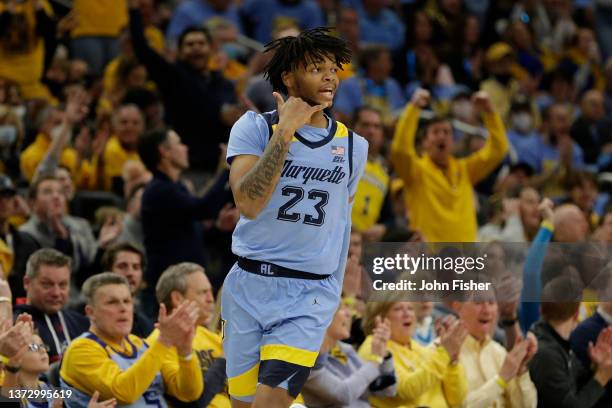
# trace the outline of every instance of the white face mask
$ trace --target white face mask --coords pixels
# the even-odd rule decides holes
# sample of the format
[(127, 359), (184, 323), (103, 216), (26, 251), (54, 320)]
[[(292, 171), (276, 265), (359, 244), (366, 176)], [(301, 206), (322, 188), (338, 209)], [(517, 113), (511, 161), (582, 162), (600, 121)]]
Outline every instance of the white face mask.
[(512, 115), (512, 125), (515, 130), (521, 133), (529, 133), (532, 129), (533, 123), (532, 118), (530, 114), (526, 112), (520, 112)]
[(463, 121), (467, 121), (473, 118), (474, 108), (471, 102), (466, 100), (462, 100), (457, 102), (452, 105), (452, 115), (457, 119)]

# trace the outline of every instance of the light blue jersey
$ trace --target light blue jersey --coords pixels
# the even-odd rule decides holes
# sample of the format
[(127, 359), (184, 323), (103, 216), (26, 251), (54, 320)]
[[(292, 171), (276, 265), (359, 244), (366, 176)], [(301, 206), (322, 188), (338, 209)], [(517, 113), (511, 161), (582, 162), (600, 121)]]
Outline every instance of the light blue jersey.
[[(238, 256), (271, 263), (290, 269), (324, 275), (334, 274), (342, 264), (341, 253), (347, 237), (346, 231), (350, 225), (350, 207), (349, 198), (354, 195), (366, 162), (368, 145), (362, 137), (354, 134), (350, 143), (349, 130), (342, 124), (328, 117), (328, 127), (324, 129), (308, 126), (300, 128), (293, 139), (277, 186), (268, 204), (253, 221), (242, 216), (233, 234), (232, 250)], [(270, 138), (269, 126), (263, 115), (248, 111), (233, 126), (230, 136), (227, 157), (228, 161), (239, 155), (262, 155)]]
[[(239, 401), (252, 402), (257, 384), (285, 388), (291, 397), (297, 396), (315, 361), (325, 333), (338, 306), (349, 243), (351, 206), (348, 199), (354, 195), (367, 158), (367, 141), (351, 132), (342, 124), (328, 118), (327, 129), (305, 126), (299, 129), (292, 141), (279, 181), (268, 204), (253, 221), (242, 216), (233, 234), (232, 251), (242, 258), (227, 275), (222, 296), (223, 342), (230, 395)], [(228, 149), (228, 161), (238, 155), (262, 155), (276, 124), (276, 111), (260, 115), (248, 111), (232, 128)], [(278, 277), (265, 268), (286, 267), (296, 274), (291, 277)], [(321, 279), (299, 278), (298, 273), (319, 275)], [(261, 269), (250, 269), (259, 260)]]

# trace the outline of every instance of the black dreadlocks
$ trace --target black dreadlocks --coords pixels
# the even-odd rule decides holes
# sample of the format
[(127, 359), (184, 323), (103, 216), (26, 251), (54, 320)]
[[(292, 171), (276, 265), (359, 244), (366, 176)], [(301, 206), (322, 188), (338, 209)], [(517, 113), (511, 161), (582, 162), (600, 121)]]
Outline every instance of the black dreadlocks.
[(265, 78), (271, 83), (274, 90), (282, 92), (286, 94), (288, 91), (282, 80), (282, 73), (296, 70), (300, 64), (305, 67), (310, 63), (323, 61), (324, 58), (329, 57), (334, 58), (339, 69), (342, 64), (348, 64), (351, 60), (351, 52), (345, 41), (330, 34), (332, 30), (328, 28), (321, 27), (303, 31), (296, 37), (286, 37), (267, 43), (265, 52), (275, 51), (274, 55), (265, 68)]

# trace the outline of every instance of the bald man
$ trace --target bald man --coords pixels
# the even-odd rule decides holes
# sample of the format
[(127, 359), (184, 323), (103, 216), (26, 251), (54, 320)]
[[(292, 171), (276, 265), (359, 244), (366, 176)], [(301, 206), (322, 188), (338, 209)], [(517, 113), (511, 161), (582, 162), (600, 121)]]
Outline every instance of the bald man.
[(555, 209), (553, 217), (554, 231), (554, 241), (557, 242), (572, 243), (584, 241), (588, 238), (589, 228), (587, 220), (584, 214), (579, 207), (573, 204), (564, 204)]

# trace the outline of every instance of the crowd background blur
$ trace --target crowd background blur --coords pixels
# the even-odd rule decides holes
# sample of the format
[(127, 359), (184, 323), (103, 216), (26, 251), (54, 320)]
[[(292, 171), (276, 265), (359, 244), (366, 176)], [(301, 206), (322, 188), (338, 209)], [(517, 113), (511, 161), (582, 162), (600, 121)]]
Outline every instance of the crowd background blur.
[[(611, 293), (607, 291), (611, 269), (564, 254), (542, 255), (550, 243), (599, 244), (606, 254), (612, 231), (612, 1), (601, 0), (0, 0), (0, 269), (3, 281), (0, 307), (7, 302), (22, 319), (4, 326), (2, 336), (28, 336), (23, 327), (33, 323), (37, 331), (30, 353), (48, 349), (52, 369), (72, 341), (88, 329), (90, 300), (80, 292), (84, 282), (105, 271), (125, 275), (133, 298), (133, 334), (146, 339), (160, 310), (155, 288), (164, 270), (185, 262), (201, 266), (206, 275), (206, 317), (234, 260), (230, 236), (240, 216), (229, 191), (225, 152), (231, 126), (249, 109), (262, 113), (276, 108), (271, 87), (262, 74), (270, 56), (261, 52), (268, 41), (325, 25), (349, 43), (354, 60), (343, 67), (333, 106), (325, 112), (346, 124), (369, 141), (368, 162), (353, 205), (353, 230), (338, 321), (331, 326), (305, 398), (307, 406), (351, 406), (351, 398), (377, 406), (455, 406), (555, 406), (559, 392), (537, 371), (564, 365), (536, 353), (528, 330), (534, 323), (540, 351), (565, 346), (577, 324), (583, 321), (572, 343), (585, 372), (579, 380), (559, 384), (599, 406), (610, 407), (612, 392), (603, 388), (612, 376), (612, 362), (601, 356), (612, 336), (601, 334), (612, 322)], [(369, 278), (362, 265), (362, 245), (373, 242), (520, 242), (530, 248), (514, 301), (469, 311), (451, 303), (409, 305), (387, 298), (388, 306), (368, 312)], [(577, 282), (579, 307), (520, 302), (520, 296), (543, 296), (562, 268)], [(223, 384), (218, 317), (206, 318), (205, 346), (198, 346), (203, 370), (215, 367), (203, 380)], [(490, 369), (501, 370), (494, 385), (474, 374), (474, 353), (485, 353), (486, 337), (468, 324), (479, 312), (491, 327)], [(323, 390), (333, 376), (347, 376), (367, 372), (360, 394), (330, 403), (341, 394)], [(433, 369), (429, 377), (415, 380), (399, 360)], [(402, 312), (412, 331), (407, 340), (401, 332)], [(481, 345), (452, 344), (451, 337), (472, 339)], [(102, 399), (119, 398), (110, 389), (99, 389)], [(0, 347), (0, 355), (15, 352)], [(381, 364), (379, 372), (366, 364)], [(585, 386), (584, 375), (595, 376)], [(381, 346), (381, 338), (395, 345)]]

